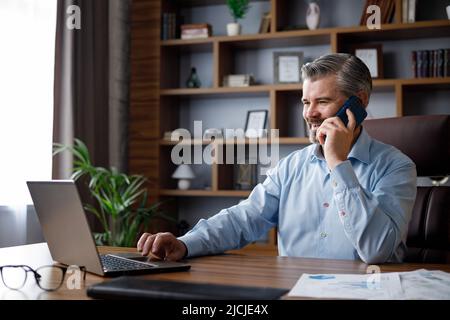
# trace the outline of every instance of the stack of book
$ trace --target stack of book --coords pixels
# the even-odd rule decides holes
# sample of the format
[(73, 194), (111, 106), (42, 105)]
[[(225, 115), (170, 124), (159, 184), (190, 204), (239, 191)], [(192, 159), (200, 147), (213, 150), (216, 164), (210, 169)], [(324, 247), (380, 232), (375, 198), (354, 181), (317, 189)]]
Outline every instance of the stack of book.
[(360, 25), (365, 25), (367, 24), (367, 20), (372, 14), (373, 16), (373, 12), (369, 11), (367, 14), (367, 10), (369, 6), (375, 5), (379, 7), (380, 9), (380, 23), (383, 24), (389, 23), (392, 21), (394, 14), (395, 4), (395, 0), (366, 0), (366, 3), (363, 10), (360, 21)]
[(163, 13), (162, 19), (161, 38), (163, 40), (176, 39), (177, 37), (177, 26), (176, 28), (177, 22), (177, 17), (175, 13)]
[(223, 81), (223, 86), (226, 87), (247, 87), (254, 84), (254, 79), (252, 75), (246, 74), (230, 74), (232, 75), (228, 75), (224, 76)]
[(428, 50), (412, 51), (412, 71), (415, 78), (430, 77), (450, 77), (450, 49), (438, 49), (436, 50)]
[(185, 24), (181, 25), (181, 39), (194, 39), (207, 38), (211, 36), (212, 34), (212, 29), (211, 25), (207, 24)]

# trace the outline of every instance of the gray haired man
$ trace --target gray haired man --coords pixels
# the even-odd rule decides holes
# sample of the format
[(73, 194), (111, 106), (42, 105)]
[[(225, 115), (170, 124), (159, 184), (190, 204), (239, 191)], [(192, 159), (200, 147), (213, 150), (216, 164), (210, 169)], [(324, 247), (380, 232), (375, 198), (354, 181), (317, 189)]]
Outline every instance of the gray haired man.
[(239, 204), (223, 210), (207, 220), (201, 219), (193, 229), (184, 236), (177, 238), (169, 233), (143, 234), (136, 247), (145, 255), (152, 253), (164, 259), (177, 260), (185, 257), (220, 253), (226, 250), (240, 248), (264, 235), (272, 227), (278, 227), (278, 251), (281, 256), (307, 257), (337, 259), (360, 259), (367, 263), (401, 262), (405, 254), (407, 228), (411, 215), (416, 193), (416, 171), (414, 163), (406, 156), (393, 147), (372, 139), (361, 125), (356, 127), (355, 118), (351, 111), (347, 110), (348, 122), (347, 126), (335, 115), (346, 100), (353, 95), (358, 96), (366, 108), (368, 104), (372, 87), (372, 81), (368, 68), (361, 60), (351, 54), (328, 54), (302, 67), (303, 85), (303, 116), (308, 125), (311, 145), (295, 152), (280, 160), (277, 166), (269, 171), (264, 182), (256, 186), (248, 198)]

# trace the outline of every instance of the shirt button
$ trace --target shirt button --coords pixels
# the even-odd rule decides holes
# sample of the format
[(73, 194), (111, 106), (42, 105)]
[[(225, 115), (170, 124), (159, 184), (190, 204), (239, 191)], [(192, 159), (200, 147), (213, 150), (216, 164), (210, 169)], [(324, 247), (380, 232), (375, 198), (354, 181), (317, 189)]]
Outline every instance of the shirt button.
[(340, 211), (339, 215), (340, 214), (343, 218), (346, 214), (345, 211)]
[(327, 233), (323, 232), (321, 232), (320, 237), (322, 238), (326, 238), (327, 237)]
[(337, 187), (338, 184), (337, 183), (334, 179), (332, 182), (333, 187)]
[(323, 202), (323, 206), (326, 208), (330, 207), (329, 206), (329, 203), (325, 202), (324, 204)]

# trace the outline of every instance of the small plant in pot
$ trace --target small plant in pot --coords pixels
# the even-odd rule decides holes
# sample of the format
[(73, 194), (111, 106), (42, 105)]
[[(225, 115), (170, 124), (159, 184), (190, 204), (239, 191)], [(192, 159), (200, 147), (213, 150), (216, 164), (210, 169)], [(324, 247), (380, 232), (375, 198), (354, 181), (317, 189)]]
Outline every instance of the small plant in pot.
[(243, 19), (249, 8), (249, 0), (227, 0), (227, 4), (234, 21), (233, 23), (228, 23), (227, 26), (227, 34), (230, 36), (234, 36), (240, 34), (241, 30), (241, 26), (238, 22), (239, 19)]
[(76, 181), (83, 177), (87, 180), (90, 194), (96, 202), (95, 205), (89, 204), (84, 204), (85, 210), (95, 215), (101, 224), (103, 232), (93, 234), (97, 245), (103, 245), (127, 247), (135, 247), (140, 228), (148, 229), (150, 221), (154, 218), (158, 216), (175, 222), (175, 219), (167, 216), (159, 211), (161, 203), (155, 203), (147, 207), (147, 191), (144, 187), (146, 180), (144, 176), (138, 175), (127, 175), (119, 172), (114, 168), (95, 167), (91, 162), (90, 156), (87, 146), (80, 140), (76, 138), (73, 146), (56, 143), (53, 144), (53, 156), (66, 150), (70, 151), (74, 155), (73, 173), (71, 178)]

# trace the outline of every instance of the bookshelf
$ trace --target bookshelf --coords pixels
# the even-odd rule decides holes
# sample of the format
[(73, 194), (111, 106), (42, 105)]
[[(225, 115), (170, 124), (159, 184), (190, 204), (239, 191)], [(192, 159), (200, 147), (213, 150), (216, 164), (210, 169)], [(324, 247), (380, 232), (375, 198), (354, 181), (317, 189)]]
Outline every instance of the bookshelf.
[[(327, 52), (349, 52), (352, 45), (364, 43), (405, 41), (450, 38), (450, 20), (430, 20), (411, 23), (401, 23), (401, 0), (395, 0), (394, 22), (382, 25), (380, 30), (371, 30), (358, 25), (362, 4), (354, 10), (355, 22), (353, 26), (327, 26), (314, 30), (296, 30), (284, 31), (290, 10), (291, 1), (275, 0), (265, 1), (260, 5), (271, 10), (270, 32), (262, 34), (252, 33), (231, 37), (217, 33), (206, 39), (184, 40), (178, 39), (160, 40), (160, 18), (168, 9), (177, 12), (198, 11), (202, 8), (222, 5), (221, 1), (164, 1), (134, 0), (132, 13), (131, 90), (129, 156), (129, 171), (146, 175), (151, 182), (150, 193), (156, 198), (169, 198), (200, 201), (204, 198), (236, 198), (236, 202), (250, 194), (248, 190), (232, 190), (232, 166), (214, 163), (203, 168), (209, 181), (208, 187), (189, 190), (177, 190), (175, 181), (169, 177), (176, 167), (170, 161), (170, 151), (176, 143), (162, 139), (164, 132), (188, 126), (200, 112), (216, 112), (219, 104), (231, 99), (247, 101), (265, 101), (269, 115), (268, 128), (280, 128), (280, 146), (295, 148), (308, 145), (308, 138), (295, 134), (299, 129), (290, 129), (288, 124), (293, 101), (300, 100), (301, 84), (273, 84), (267, 77), (257, 85), (246, 87), (222, 87), (221, 82), (224, 75), (232, 73), (243, 73), (239, 55), (281, 49), (318, 48)], [(431, 92), (438, 91), (450, 92), (450, 77), (430, 78), (412, 78), (410, 73), (406, 72), (400, 76), (373, 80), (374, 94), (387, 94), (393, 109), (390, 115), (401, 116), (409, 114), (410, 106), (405, 104), (410, 94), (417, 91)], [(205, 86), (198, 88), (184, 88), (183, 83), (190, 63), (199, 63)], [(211, 142), (198, 139), (183, 141), (185, 145), (206, 147)], [(216, 140), (211, 144), (215, 150), (234, 143), (226, 140)], [(268, 238), (267, 246), (276, 246), (276, 232), (272, 231)], [(186, 21), (193, 24), (211, 21)], [(352, 8), (353, 0), (348, 0), (347, 5)], [(222, 15), (228, 17), (228, 12), (222, 10)], [(184, 205), (175, 205), (175, 211)], [(253, 21), (259, 27), (259, 21)], [(203, 106), (211, 101), (210, 106)], [(241, 142), (248, 145), (250, 141)]]

